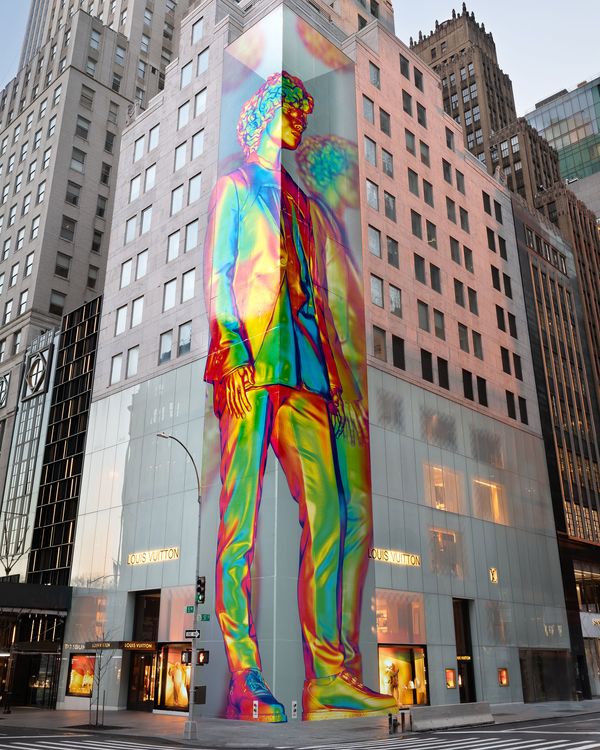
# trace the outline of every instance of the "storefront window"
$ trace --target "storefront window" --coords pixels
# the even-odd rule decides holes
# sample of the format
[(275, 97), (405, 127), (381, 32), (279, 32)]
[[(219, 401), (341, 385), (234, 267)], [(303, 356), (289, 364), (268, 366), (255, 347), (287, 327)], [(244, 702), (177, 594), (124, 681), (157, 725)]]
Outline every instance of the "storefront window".
[(93, 691), (96, 654), (79, 653), (71, 655), (70, 659), (69, 674), (67, 689), (67, 695), (82, 697), (90, 697)]
[(456, 688), (456, 670), (448, 667), (445, 671), (446, 689), (452, 689)]
[(505, 668), (498, 668), (498, 684), (501, 686), (509, 686), (509, 681), (508, 670)]
[(379, 662), (380, 692), (391, 695), (395, 698), (399, 706), (408, 705), (428, 705), (426, 654), (424, 647), (397, 646), (379, 646)]
[(191, 680), (191, 665), (187, 656), (189, 652), (189, 644), (170, 644), (162, 648), (160, 659), (160, 677), (158, 703), (158, 708), (187, 711), (189, 706), (189, 696)]

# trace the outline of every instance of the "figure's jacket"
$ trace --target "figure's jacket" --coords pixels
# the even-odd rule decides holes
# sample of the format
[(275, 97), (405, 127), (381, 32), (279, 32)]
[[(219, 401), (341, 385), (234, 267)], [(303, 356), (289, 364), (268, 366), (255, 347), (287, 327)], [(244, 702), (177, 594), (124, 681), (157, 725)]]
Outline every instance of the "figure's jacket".
[(211, 196), (204, 252), (207, 308), (209, 317), (210, 340), (205, 375), (207, 382), (218, 383), (231, 371), (243, 365), (252, 365), (260, 351), (261, 356), (278, 356), (279, 352), (261, 352), (267, 330), (278, 322), (272, 320), (285, 273), (281, 260), (285, 255), (281, 237), (281, 213), (293, 205), (298, 217), (297, 225), (313, 285), (315, 315), (331, 393), (342, 392), (346, 401), (360, 398), (352, 375), (343, 357), (327, 301), (325, 282), (319, 271), (322, 264), (317, 259), (309, 202), (305, 194), (282, 167), (277, 171), (268, 170), (256, 163), (249, 163), (218, 180)]

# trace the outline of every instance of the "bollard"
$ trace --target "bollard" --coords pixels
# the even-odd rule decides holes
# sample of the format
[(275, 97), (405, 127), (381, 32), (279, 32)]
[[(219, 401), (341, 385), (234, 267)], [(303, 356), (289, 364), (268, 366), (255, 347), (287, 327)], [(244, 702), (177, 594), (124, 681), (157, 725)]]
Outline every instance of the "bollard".
[(393, 725), (392, 720), (392, 715), (390, 712), (388, 715), (388, 731), (389, 735), (393, 734), (393, 730), (392, 729)]

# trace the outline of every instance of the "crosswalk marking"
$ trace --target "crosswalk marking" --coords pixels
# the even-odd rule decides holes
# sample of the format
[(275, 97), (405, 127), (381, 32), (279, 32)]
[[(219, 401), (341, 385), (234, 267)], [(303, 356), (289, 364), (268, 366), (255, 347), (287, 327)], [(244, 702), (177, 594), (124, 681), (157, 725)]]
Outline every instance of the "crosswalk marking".
[[(62, 735), (54, 736), (50, 740), (48, 735), (41, 737), (29, 736), (0, 737), (0, 750), (181, 750), (181, 746), (177, 747), (139, 742), (133, 742), (126, 740), (108, 740), (104, 738), (89, 739), (85, 736), (71, 735)], [(195, 750), (202, 750), (201, 747)], [(10, 743), (6, 742), (10, 739)]]
[(334, 745), (307, 746), (302, 750), (361, 750), (592, 750), (600, 748), (600, 741), (591, 740), (547, 739), (540, 738), (534, 739), (527, 739), (504, 736), (474, 736), (457, 739), (447, 739), (440, 737), (414, 738), (404, 736), (392, 737), (386, 739), (344, 743), (339, 741)]

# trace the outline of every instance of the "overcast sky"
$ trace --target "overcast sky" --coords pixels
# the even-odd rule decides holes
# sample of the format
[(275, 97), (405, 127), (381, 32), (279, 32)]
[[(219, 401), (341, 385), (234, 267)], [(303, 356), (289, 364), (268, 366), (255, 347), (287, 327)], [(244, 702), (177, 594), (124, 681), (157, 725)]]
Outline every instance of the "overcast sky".
[[(598, 53), (600, 22), (600, 0), (477, 0), (471, 0), (467, 6), (494, 36), (500, 65), (512, 79), (519, 115), (533, 109), (536, 102), (563, 88), (571, 89), (584, 80), (590, 80), (600, 75), (600, 57)], [(18, 66), (21, 42), (26, 24), (29, 0), (0, 0), (0, 87), (4, 86), (15, 74)], [(407, 43), (411, 35), (417, 39), (419, 30), (427, 32), (434, 28), (436, 17), (440, 22), (451, 17), (452, 7), (460, 11), (462, 3), (449, 0), (394, 0), (396, 20), (396, 34)]]

